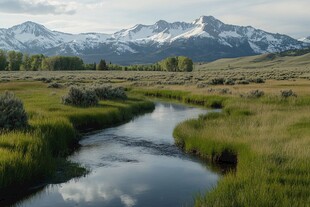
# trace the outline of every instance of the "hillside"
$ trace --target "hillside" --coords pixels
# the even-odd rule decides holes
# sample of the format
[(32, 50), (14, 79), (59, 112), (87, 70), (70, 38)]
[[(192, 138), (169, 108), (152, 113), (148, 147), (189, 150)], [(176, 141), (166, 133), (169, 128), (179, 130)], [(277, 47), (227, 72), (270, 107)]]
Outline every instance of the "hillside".
[(310, 69), (310, 53), (298, 56), (284, 56), (280, 54), (268, 53), (270, 54), (265, 54), (246, 57), (234, 58), (225, 58), (214, 61), (209, 63), (197, 64), (195, 66), (195, 70), (209, 70), (220, 69), (224, 70), (245, 69), (256, 69), (263, 68), (261, 69), (271, 68), (269, 69), (278, 68), (283, 68), (302, 67), (306, 67)]

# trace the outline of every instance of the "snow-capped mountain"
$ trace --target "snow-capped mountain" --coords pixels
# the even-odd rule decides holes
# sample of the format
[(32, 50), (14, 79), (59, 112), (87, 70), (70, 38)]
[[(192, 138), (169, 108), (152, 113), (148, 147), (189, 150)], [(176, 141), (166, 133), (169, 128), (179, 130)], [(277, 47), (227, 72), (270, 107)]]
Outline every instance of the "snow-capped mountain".
[(305, 43), (309, 43), (310, 45), (310, 35), (309, 37), (301, 38), (298, 40)]
[(169, 23), (163, 20), (160, 20), (153, 25), (147, 26), (149, 25), (143, 25), (139, 24), (129, 29), (123, 30), (114, 34), (113, 37), (114, 38), (119, 41), (126, 42), (131, 42), (142, 43), (153, 42), (162, 43), (171, 42), (179, 38), (186, 33), (194, 29), (194, 25), (192, 24), (181, 22)]
[(32, 22), (26, 22), (8, 29), (0, 29), (0, 49), (11, 50), (16, 50), (29, 53), (41, 53), (47, 55), (77, 55), (82, 57), (87, 62), (93, 62), (103, 58), (113, 62), (126, 64), (133, 63), (147, 63), (154, 62), (171, 55), (185, 55), (190, 57), (197, 61), (209, 61), (224, 57), (234, 57), (258, 54), (272, 52), (278, 52), (291, 49), (298, 49), (302, 47), (304, 43), (285, 35), (269, 33), (249, 26), (245, 27), (226, 24), (211, 16), (203, 16), (191, 23), (179, 22), (169, 23), (163, 20), (158, 21), (153, 25), (145, 25), (139, 24), (131, 28), (122, 30), (112, 34), (91, 33), (75, 34), (71, 34), (54, 31), (48, 29), (42, 25)]

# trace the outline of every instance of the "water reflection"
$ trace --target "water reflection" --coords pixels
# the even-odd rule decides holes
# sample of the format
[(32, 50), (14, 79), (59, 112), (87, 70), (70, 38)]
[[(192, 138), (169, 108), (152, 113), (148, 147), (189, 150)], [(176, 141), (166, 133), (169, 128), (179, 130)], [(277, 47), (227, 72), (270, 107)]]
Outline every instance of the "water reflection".
[(158, 103), (154, 112), (150, 114), (143, 115), (128, 123), (121, 126), (104, 130), (94, 135), (90, 135), (81, 141), (82, 148), (72, 155), (69, 159), (73, 161), (78, 162), (91, 169), (91, 173), (84, 178), (67, 182), (60, 185), (49, 185), (43, 192), (17, 206), (29, 207), (27, 206), (95, 206), (123, 206), (127, 207), (140, 206), (181, 206), (185, 204), (192, 204), (194, 194), (200, 192), (210, 189), (215, 185), (218, 179), (218, 175), (210, 171), (208, 167), (196, 160), (182, 153), (173, 143), (172, 133), (176, 124), (186, 119), (196, 117), (202, 113), (208, 112), (201, 109), (186, 107), (179, 105)]

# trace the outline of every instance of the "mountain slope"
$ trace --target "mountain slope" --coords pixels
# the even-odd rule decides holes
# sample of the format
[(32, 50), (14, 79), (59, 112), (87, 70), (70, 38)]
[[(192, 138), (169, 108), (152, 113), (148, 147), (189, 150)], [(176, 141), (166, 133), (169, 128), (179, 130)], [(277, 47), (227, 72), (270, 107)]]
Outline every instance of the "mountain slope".
[(194, 61), (210, 61), (225, 57), (234, 57), (245, 56), (264, 53), (285, 51), (285, 50), (302, 48), (304, 43), (285, 35), (269, 33), (249, 26), (245, 27), (232, 25), (228, 25), (211, 16), (203, 16), (191, 23), (181, 22), (169, 23), (163, 20), (158, 21), (153, 25), (145, 25), (139, 24), (131, 28), (122, 30), (112, 34), (91, 33), (75, 34), (68, 34), (50, 30), (42, 25), (31, 22), (26, 22), (8, 29), (0, 29), (0, 48), (7, 50), (16, 50), (31, 53), (42, 53), (46, 55), (77, 55), (83, 58), (87, 62), (93, 62), (103, 58), (116, 63), (126, 64), (139, 63), (149, 63), (157, 61), (167, 56), (178, 55), (185, 55), (194, 59)]
[(310, 43), (310, 35), (309, 37), (301, 38), (300, 37), (299, 41), (307, 43)]
[(304, 68), (310, 67), (310, 53), (305, 54), (296, 56), (284, 56), (280, 54), (268, 53), (270, 54), (265, 54), (245, 57), (233, 58), (225, 58), (221, 59), (208, 63), (202, 64), (198, 64), (195, 66), (195, 70), (226, 70), (247, 69), (261, 69), (280, 68), (284, 70), (287, 68), (293, 68), (302, 66)]

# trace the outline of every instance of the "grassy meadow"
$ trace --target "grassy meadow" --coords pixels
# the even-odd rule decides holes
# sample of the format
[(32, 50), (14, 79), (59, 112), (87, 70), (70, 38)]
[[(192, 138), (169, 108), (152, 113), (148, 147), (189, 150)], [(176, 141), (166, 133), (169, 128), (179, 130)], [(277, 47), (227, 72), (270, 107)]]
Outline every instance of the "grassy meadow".
[(258, 100), (247, 100), (240, 98), (228, 98), (224, 103), (223, 112), (218, 114), (209, 114), (194, 120), (189, 120), (178, 125), (174, 132), (176, 143), (186, 151), (211, 160), (216, 160), (226, 152), (237, 155), (237, 165), (236, 172), (232, 172), (222, 178), (216, 188), (205, 196), (199, 197), (196, 201), (196, 206), (308, 206), (310, 202), (310, 191), (309, 187), (310, 175), (309, 155), (310, 139), (310, 96), (283, 100), (278, 97), (265, 97)]
[[(65, 94), (69, 86), (76, 85), (80, 86), (109, 84), (126, 87), (130, 96), (146, 96), (173, 99), (186, 103), (215, 108), (222, 108), (222, 113), (213, 113), (201, 116), (197, 119), (185, 121), (177, 126), (174, 132), (175, 141), (184, 151), (215, 162), (228, 161), (232, 158), (237, 161), (236, 170), (227, 174), (221, 178), (218, 185), (211, 192), (197, 197), (195, 206), (310, 206), (310, 104), (310, 63), (309, 54), (296, 57), (277, 57), (265, 55), (241, 58), (220, 60), (206, 64), (197, 64), (194, 71), (190, 73), (115, 71), (94, 71), (50, 72), (46, 71), (8, 72), (0, 72), (0, 93), (10, 90), (22, 99), (30, 119), (30, 127), (26, 130), (0, 134), (0, 187), (23, 183), (32, 182), (33, 178), (44, 177), (53, 173), (56, 166), (55, 157), (63, 156), (68, 153), (69, 146), (76, 142), (78, 135), (77, 130), (87, 130), (105, 127), (127, 120), (135, 114), (153, 107), (152, 103), (133, 99), (126, 101), (101, 101), (98, 107), (84, 108), (66, 106), (60, 103), (61, 96)], [(282, 97), (281, 91), (292, 90), (298, 97)], [(261, 97), (250, 96), (252, 92), (257, 90), (263, 92)]]
[[(91, 130), (103, 128), (124, 122), (130, 119), (134, 116), (145, 111), (153, 109), (153, 103), (132, 98), (125, 101), (101, 101), (99, 105), (95, 107), (87, 108), (69, 106), (61, 104), (61, 98), (67, 91), (67, 89), (60, 89), (48, 88), (46, 83), (31, 81), (18, 81), (12, 82), (0, 83), (0, 94), (7, 90), (11, 91), (24, 102), (24, 106), (29, 117), (29, 127), (24, 130), (18, 130), (10, 132), (2, 132), (0, 136), (0, 189), (2, 190), (7, 187), (28, 185), (45, 180), (52, 176), (57, 166), (58, 158), (67, 155), (77, 143), (80, 136), (79, 131)], [(72, 174), (78, 174), (84, 170), (78, 167), (73, 170)]]
[(196, 64), (195, 70), (206, 70), (210, 71), (215, 70), (236, 70), (241, 69), (248, 70), (257, 69), (270, 71), (280, 69), (283, 71), (288, 70), (295, 69), (297, 70), (302, 67), (306, 69), (310, 69), (310, 54), (308, 53), (303, 55), (293, 56), (277, 54), (265, 54), (254, 56), (235, 58), (225, 58), (214, 61), (209, 63), (203, 64)]

